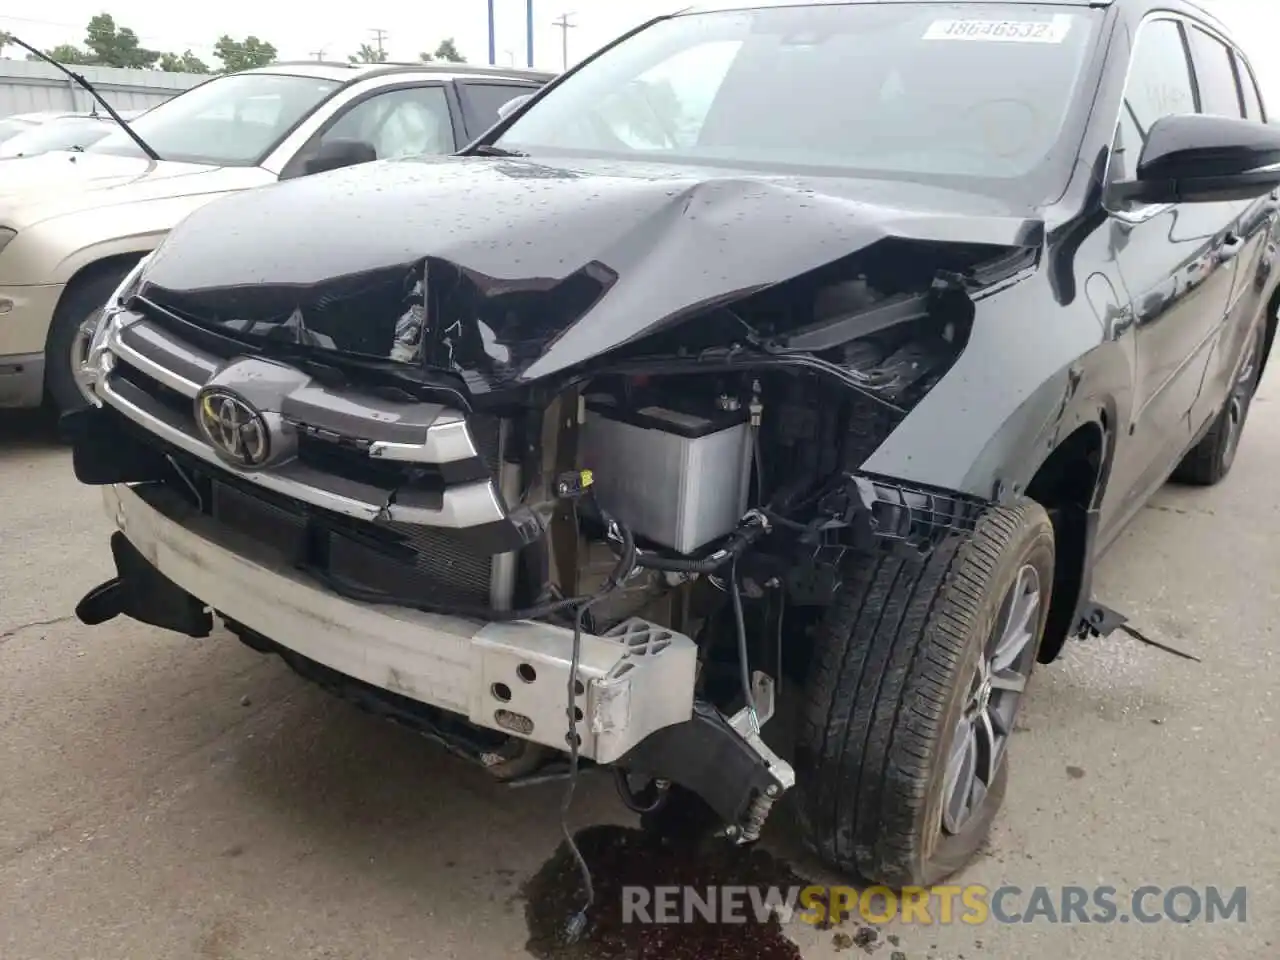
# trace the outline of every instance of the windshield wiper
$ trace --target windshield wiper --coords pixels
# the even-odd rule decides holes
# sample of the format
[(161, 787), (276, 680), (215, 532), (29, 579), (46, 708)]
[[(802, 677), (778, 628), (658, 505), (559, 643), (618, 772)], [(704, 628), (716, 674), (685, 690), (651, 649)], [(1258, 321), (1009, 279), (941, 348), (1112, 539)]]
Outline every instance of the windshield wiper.
[(147, 157), (154, 161), (161, 161), (160, 155), (138, 134), (129, 125), (94, 87), (94, 86), (81, 75), (69, 69), (44, 53), (9, 33), (8, 41), (29, 52), (40, 60), (51, 65), (72, 79), (90, 94), (137, 145)]
[(469, 153), (476, 155), (498, 157), (526, 157), (530, 155), (520, 151), (511, 150), (491, 144), (482, 144), (472, 148)]

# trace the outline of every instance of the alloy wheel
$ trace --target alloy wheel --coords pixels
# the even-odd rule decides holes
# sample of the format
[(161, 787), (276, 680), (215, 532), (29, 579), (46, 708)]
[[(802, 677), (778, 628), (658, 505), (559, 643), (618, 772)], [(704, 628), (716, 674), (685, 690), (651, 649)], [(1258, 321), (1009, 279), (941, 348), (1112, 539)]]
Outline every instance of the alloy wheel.
[(942, 826), (947, 834), (956, 835), (981, 808), (1002, 764), (1018, 707), (1034, 664), (1041, 605), (1041, 579), (1034, 565), (1023, 564), (1003, 600), (993, 628), (969, 686), (967, 699), (955, 730), (944, 776)]

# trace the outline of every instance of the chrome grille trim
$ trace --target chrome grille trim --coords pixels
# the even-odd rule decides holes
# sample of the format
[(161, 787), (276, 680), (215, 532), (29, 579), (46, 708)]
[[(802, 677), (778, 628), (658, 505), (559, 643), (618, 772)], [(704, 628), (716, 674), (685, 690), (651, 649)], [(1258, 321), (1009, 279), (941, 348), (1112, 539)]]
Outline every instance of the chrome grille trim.
[(164, 359), (180, 362), (165, 363), (156, 359), (153, 352), (146, 350), (144, 346), (149, 339), (147, 335), (154, 331), (145, 324), (139, 322), (134, 324), (115, 323), (109, 324), (104, 347), (118, 359), (132, 366), (166, 386), (187, 397), (194, 398), (208, 378), (212, 376), (216, 365), (209, 364), (206, 376), (198, 380), (190, 379), (177, 371), (185, 367), (189, 368), (195, 363), (181, 363), (180, 358), (171, 353)]
[[(211, 379), (224, 364), (187, 346), (148, 322), (118, 314), (108, 320), (101, 352), (94, 360), (93, 391), (102, 402), (175, 447), (249, 483), (314, 506), (365, 521), (454, 529), (463, 529), (501, 522), (506, 518), (506, 507), (493, 480), (447, 485), (441, 493), (397, 490), (365, 483), (321, 471), (294, 459), (263, 470), (243, 470), (221, 458), (199, 433), (192, 415), (186, 415), (119, 375), (123, 364), (193, 401), (204, 385), (188, 378), (207, 370)], [(439, 465), (480, 455), (464, 415), (437, 404), (400, 402), (344, 395), (311, 381), (288, 395), (281, 407), (287, 419), (302, 428), (338, 434), (360, 442), (371, 458)], [(421, 443), (406, 442), (412, 436), (422, 437)]]
[(129, 314), (119, 315), (121, 323), (111, 325), (106, 336), (106, 347), (122, 360), (186, 397), (195, 397), (218, 370), (219, 360), (174, 339), (167, 333), (144, 320), (129, 321)]
[[(285, 396), (280, 414), (287, 420), (365, 444), (370, 458), (433, 465), (463, 461), (481, 456), (463, 414), (439, 404), (388, 400), (366, 395), (348, 395), (313, 381)], [(190, 346), (163, 329), (136, 314), (118, 313), (107, 325), (105, 351), (184, 396), (192, 398), (228, 363)]]

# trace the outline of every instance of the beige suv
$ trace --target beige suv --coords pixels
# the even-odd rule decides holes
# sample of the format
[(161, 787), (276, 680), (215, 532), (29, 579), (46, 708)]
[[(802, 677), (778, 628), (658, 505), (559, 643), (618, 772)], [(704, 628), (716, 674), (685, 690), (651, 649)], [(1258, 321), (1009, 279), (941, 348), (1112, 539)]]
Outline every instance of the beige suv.
[(94, 317), (128, 270), (190, 212), (218, 196), (370, 159), (453, 152), (497, 121), (500, 106), (537, 90), (551, 75), (511, 69), (458, 65), (354, 65), (309, 62), (284, 64), (214, 78), (143, 114), (131, 126), (161, 159), (151, 160), (122, 129), (77, 153), (61, 152), (0, 161), (0, 407), (34, 407), (47, 400), (62, 411), (82, 404), (75, 362), (81, 325)]

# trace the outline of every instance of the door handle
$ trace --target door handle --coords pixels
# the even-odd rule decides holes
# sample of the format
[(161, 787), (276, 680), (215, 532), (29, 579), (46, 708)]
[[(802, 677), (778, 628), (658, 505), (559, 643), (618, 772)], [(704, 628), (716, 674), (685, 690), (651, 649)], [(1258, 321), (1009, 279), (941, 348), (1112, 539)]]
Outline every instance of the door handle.
[(1217, 259), (1219, 263), (1225, 263), (1231, 261), (1240, 253), (1244, 246), (1244, 240), (1234, 233), (1229, 233), (1219, 247), (1217, 253)]

